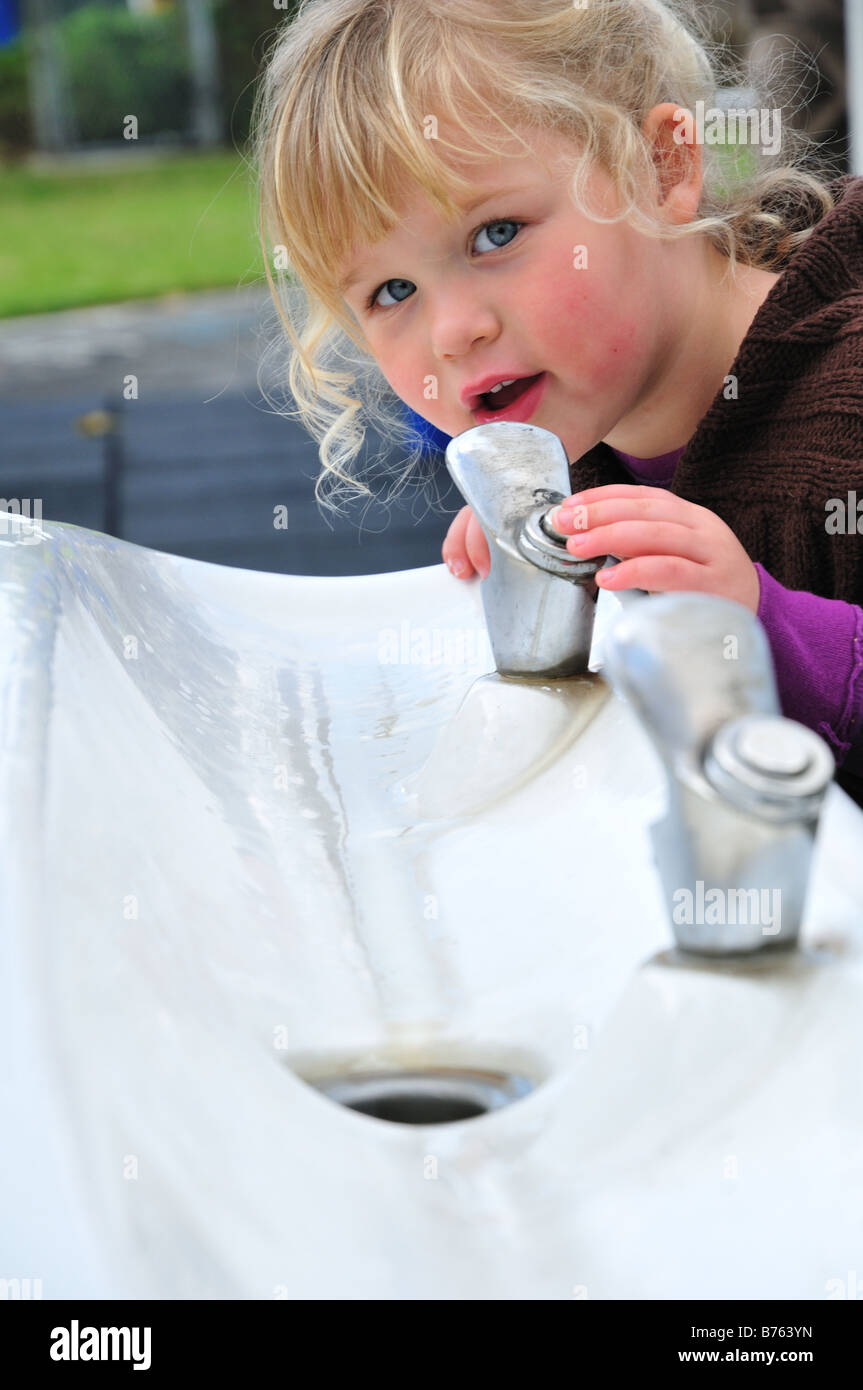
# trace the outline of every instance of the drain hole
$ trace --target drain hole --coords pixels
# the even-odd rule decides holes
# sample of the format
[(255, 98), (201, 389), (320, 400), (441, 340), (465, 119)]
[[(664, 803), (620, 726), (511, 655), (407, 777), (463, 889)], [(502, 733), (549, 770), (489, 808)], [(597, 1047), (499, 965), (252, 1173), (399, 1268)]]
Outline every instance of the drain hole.
[(423, 1125), (454, 1122), (476, 1117), (487, 1112), (487, 1108), (469, 1100), (450, 1096), (391, 1094), (382, 1093), (377, 1098), (345, 1102), (348, 1108), (376, 1118), (398, 1123)]
[(314, 1079), (310, 1084), (336, 1102), (361, 1114), (393, 1123), (420, 1125), (452, 1123), (475, 1118), (502, 1107), (528, 1094), (533, 1088), (533, 1083), (528, 1077), (489, 1072), (469, 1072), (458, 1069), (442, 1068), (398, 1073), (380, 1072)]

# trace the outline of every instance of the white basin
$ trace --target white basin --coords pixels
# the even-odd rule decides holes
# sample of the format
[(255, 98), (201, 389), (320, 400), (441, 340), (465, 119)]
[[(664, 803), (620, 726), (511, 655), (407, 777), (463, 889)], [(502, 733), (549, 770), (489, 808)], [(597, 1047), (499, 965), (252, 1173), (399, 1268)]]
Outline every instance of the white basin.
[[(628, 707), (597, 677), (557, 682), (503, 680), (492, 670), (478, 583), (456, 583), (443, 566), (360, 578), (309, 578), (239, 570), (178, 558), (56, 522), (29, 530), (14, 516), (0, 542), (0, 906), (6, 962), (0, 987), (4, 1053), (0, 1105), (9, 1122), (0, 1162), (1, 1275), (41, 1278), (44, 1297), (390, 1298), (819, 1297), (859, 1261), (863, 1223), (863, 1123), (858, 1076), (863, 909), (860, 812), (834, 784), (825, 810), (801, 952), (767, 965), (709, 967), (676, 962), (647, 830), (666, 802), (663, 769)], [(529, 1075), (537, 1087), (528, 1097), (480, 1118), (436, 1127), (391, 1124), (344, 1108), (307, 1083), (332, 1072), (429, 1065), (483, 1067)]]

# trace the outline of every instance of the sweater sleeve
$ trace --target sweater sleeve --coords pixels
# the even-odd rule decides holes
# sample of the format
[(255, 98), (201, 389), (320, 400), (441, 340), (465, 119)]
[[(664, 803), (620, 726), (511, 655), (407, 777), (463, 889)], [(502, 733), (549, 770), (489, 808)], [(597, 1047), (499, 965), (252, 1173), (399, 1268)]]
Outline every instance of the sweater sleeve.
[(761, 587), (757, 616), (765, 629), (770, 645), (783, 713), (819, 733), (830, 744), (838, 766), (856, 775), (863, 773), (863, 609), (845, 601), (828, 599), (800, 590), (789, 590), (777, 582), (759, 563), (755, 563)]

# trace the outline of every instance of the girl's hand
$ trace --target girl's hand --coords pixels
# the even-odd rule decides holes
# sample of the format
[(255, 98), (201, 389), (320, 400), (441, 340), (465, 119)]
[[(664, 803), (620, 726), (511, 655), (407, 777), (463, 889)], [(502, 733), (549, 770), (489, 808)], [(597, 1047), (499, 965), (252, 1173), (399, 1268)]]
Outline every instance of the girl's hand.
[(451, 524), (442, 547), (442, 556), (453, 574), (460, 578), (467, 578), (476, 571), (485, 579), (490, 569), (490, 555), (487, 541), (470, 507), (465, 505), (458, 513)]
[(611, 485), (586, 490), (565, 499), (550, 519), (556, 530), (569, 535), (566, 550), (582, 559), (607, 554), (619, 557), (622, 563), (596, 573), (599, 587), (610, 590), (641, 588), (650, 593), (672, 591), (701, 591), (737, 601), (757, 614), (761, 588), (754, 564), (730, 528), (715, 513), (660, 488), (634, 485)]

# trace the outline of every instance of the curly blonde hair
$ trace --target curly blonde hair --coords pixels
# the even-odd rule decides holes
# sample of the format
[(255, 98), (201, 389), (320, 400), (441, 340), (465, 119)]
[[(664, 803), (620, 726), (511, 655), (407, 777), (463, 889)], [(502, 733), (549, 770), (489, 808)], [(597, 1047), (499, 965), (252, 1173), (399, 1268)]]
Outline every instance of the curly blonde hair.
[[(522, 141), (512, 126), (562, 133), (573, 140), (571, 196), (576, 207), (594, 222), (626, 221), (649, 237), (707, 236), (728, 258), (732, 275), (737, 263), (778, 270), (835, 204), (826, 179), (844, 171), (814, 157), (815, 141), (783, 119), (780, 149), (732, 169), (718, 146), (703, 146), (704, 182), (697, 217), (686, 225), (659, 222), (639, 200), (642, 191), (661, 199), (660, 174), (641, 126), (652, 107), (670, 100), (691, 112), (713, 105), (723, 84), (750, 89), (761, 109), (775, 108), (767, 75), (745, 71), (710, 27), (715, 18), (693, 0), (329, 0), (302, 0), (295, 15), (275, 31), (260, 78), (253, 111), (252, 152), (260, 189), (260, 236), (269, 287), (281, 326), (261, 361), (277, 359), (277, 377), (284, 381), (284, 351), (288, 344), (287, 386), (296, 408), (262, 388), (271, 405), (301, 421), (317, 442), (321, 469), (315, 488), (317, 502), (337, 512), (340, 497), (376, 494), (351, 471), (370, 424), (401, 453), (394, 495), (421, 470), (424, 449), (400, 402), (375, 363), (337, 287), (338, 270), (355, 244), (373, 244), (394, 229), (405, 193), (420, 189), (444, 219), (455, 219), (469, 184), (447, 164), (445, 154), (505, 153), (487, 129), (497, 121), (505, 142)], [(623, 212), (605, 219), (587, 204), (587, 187), (595, 160), (612, 179)], [(433, 113), (446, 113), (445, 125), (468, 136), (469, 150), (427, 132)]]

